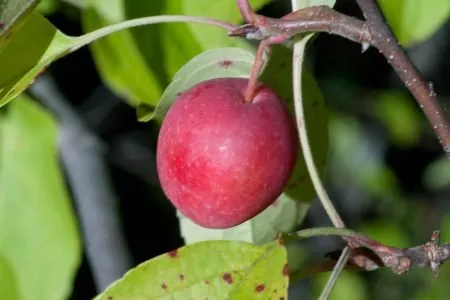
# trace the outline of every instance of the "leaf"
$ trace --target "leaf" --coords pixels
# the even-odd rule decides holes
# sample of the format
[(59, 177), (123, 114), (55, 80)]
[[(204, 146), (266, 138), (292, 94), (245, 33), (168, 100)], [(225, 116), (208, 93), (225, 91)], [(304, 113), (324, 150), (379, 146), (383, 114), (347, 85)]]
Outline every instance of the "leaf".
[[(92, 52), (98, 70), (102, 79), (113, 91), (133, 105), (137, 105), (142, 102), (151, 105), (155, 103), (162, 93), (161, 85), (165, 84), (164, 80), (165, 74), (158, 74), (158, 68), (152, 68), (136, 42), (132, 30), (123, 30), (123, 31), (115, 33), (93, 43), (90, 48)], [(86, 8), (82, 10), (82, 24), (85, 31), (92, 31), (112, 24), (121, 22), (127, 19), (125, 8), (126, 3), (131, 1), (115, 0), (102, 1), (94, 0), (90, 0)], [(142, 6), (147, 4), (147, 7), (156, 6), (157, 1), (133, 1), (134, 4)], [(156, 56), (160, 53), (158, 43), (152, 43), (155, 49), (148, 51), (150, 55)], [(147, 31), (155, 31), (154, 26), (143, 29)], [(156, 39), (153, 35), (148, 35), (148, 41)], [(157, 12), (152, 12), (152, 14), (157, 14)]]
[[(205, 50), (217, 47), (239, 46), (251, 50), (250, 44), (245, 40), (229, 37), (223, 29), (197, 24), (165, 24), (148, 27), (141, 27), (123, 31), (96, 42), (91, 46), (94, 58), (103, 80), (111, 89), (135, 105), (140, 104), (139, 115), (147, 115), (153, 111), (155, 105), (162, 92), (162, 88), (168, 85), (174, 75), (191, 58)], [(226, 21), (239, 22), (241, 18), (235, 2), (226, 0), (207, 2), (203, 0), (139, 1), (131, 0), (91, 0), (89, 9), (83, 11), (83, 23), (85, 30), (90, 31), (129, 19), (152, 15), (171, 14), (178, 14), (214, 17)], [(265, 0), (253, 1), (257, 8), (269, 1)]]
[(2, 106), (21, 93), (46, 66), (63, 55), (70, 52), (70, 48), (74, 45), (75, 39), (66, 36), (61, 33), (43, 17), (36, 13), (32, 13), (10, 39), (8, 43), (0, 54), (0, 64), (2, 67), (2, 72), (0, 72), (0, 107)]
[[(24, 96), (20, 96), (9, 108), (1, 126), (0, 171), (0, 270), (2, 286), (0, 290), (1, 299), (22, 300), (42, 299), (51, 300), (65, 299), (69, 295), (76, 270), (79, 266), (81, 255), (81, 247), (74, 214), (65, 186), (56, 153), (56, 124), (50, 116)], [(9, 289), (4, 289), (6, 283)]]
[[(183, 0), (183, 13), (190, 15), (206, 16), (229, 22), (233, 24), (240, 24), (243, 20), (235, 1), (223, 0), (208, 1), (202, 0)], [(201, 45), (203, 49), (208, 49), (220, 47), (239, 47), (250, 50), (249, 43), (243, 39), (234, 38), (230, 38), (219, 29), (217, 28), (203, 26), (196, 24), (189, 24), (188, 26), (190, 27), (197, 42)], [(269, 0), (251, 0), (250, 3), (255, 11), (259, 9), (264, 5), (270, 2)]]
[[(161, 26), (161, 30), (159, 34), (161, 42), (160, 52), (164, 55), (155, 58), (158, 60), (163, 60), (167, 77), (165, 86), (170, 83), (172, 78), (185, 63), (203, 51), (208, 49), (202, 47), (196, 40), (188, 24), (166, 24)], [(168, 1), (165, 1), (166, 5), (163, 13), (170, 14), (179, 14), (183, 15), (187, 14), (183, 10), (183, 0), (172, 0)], [(154, 44), (152, 43), (148, 43), (148, 40), (144, 34), (140, 40), (141, 44), (147, 45), (147, 50), (151, 51)], [(227, 36), (227, 32), (223, 28), (219, 34)], [(191, 2), (200, 1), (204, 2), (204, 0), (194, 0)], [(211, 37), (209, 36), (205, 36), (205, 40)], [(201, 26), (205, 28), (209, 26)]]
[[(2, 0), (0, 3), (0, 43), (2, 43), (7, 37), (12, 35), (22, 24), (32, 11), (38, 4), (40, 0)], [(2, 49), (0, 44), (0, 54)]]
[(180, 221), (181, 232), (186, 244), (190, 244), (202, 241), (213, 240), (234, 240), (250, 242), (259, 245), (264, 244), (273, 240), (277, 237), (279, 233), (288, 233), (293, 231), (303, 218), (309, 205), (299, 201), (294, 201), (284, 193), (277, 200), (277, 201), (257, 216), (235, 227), (227, 229), (210, 229), (201, 227), (179, 213), (178, 214)]
[(39, 13), (46, 15), (49, 15), (56, 12), (58, 9), (61, 3), (59, 2), (62, 0), (41, 0), (39, 3), (39, 4), (36, 9)]
[[(54, 61), (92, 42), (111, 34), (128, 28), (160, 23), (186, 21), (186, 17), (180, 16), (175, 17), (171, 16), (155, 16), (125, 21), (120, 23), (111, 25), (78, 37), (69, 37), (62, 34), (42, 16), (36, 13), (32, 13), (26, 21), (12, 37), (10, 41), (6, 44), (0, 43), (4, 48), (0, 55), (0, 65), (5, 68), (0, 74), (0, 107), (7, 103), (27, 88), (43, 69)], [(146, 98), (141, 101), (152, 101), (155, 99), (148, 99)]]
[(446, 0), (416, 0), (412, 1), (408, 0), (398, 0), (394, 1), (390, 0), (380, 0), (379, 4), (395, 34), (403, 46), (412, 46), (424, 41), (437, 31), (437, 29), (444, 25), (450, 15), (450, 1)]
[(418, 142), (423, 131), (423, 126), (422, 117), (411, 100), (408, 95), (400, 92), (386, 91), (381, 93), (375, 102), (374, 113), (386, 128), (393, 143), (397, 146), (406, 148), (414, 146)]
[(165, 115), (172, 104), (175, 101), (178, 94), (188, 89), (198, 83), (210, 79), (224, 77), (239, 77), (243, 78), (248, 77), (252, 67), (254, 55), (248, 51), (238, 48), (218, 48), (203, 52), (195, 57), (183, 66), (175, 75), (171, 84), (167, 87), (157, 105), (155, 111), (141, 113), (138, 109), (138, 116), (140, 121), (148, 121), (156, 117), (162, 119)]
[(20, 299), (20, 292), (19, 294), (17, 283), (14, 272), (11, 267), (8, 261), (2, 256), (0, 251), (0, 274), (1, 282), (0, 295), (0, 299), (7, 299), (16, 300)]
[(211, 241), (188, 245), (177, 250), (159, 256), (141, 264), (129, 272), (121, 279), (115, 282), (96, 298), (96, 300), (147, 299), (203, 299), (208, 296), (212, 299), (267, 299), (268, 292), (277, 299), (287, 296), (288, 276), (284, 276), (287, 268), (286, 250), (278, 241), (262, 246), (256, 246), (245, 242), (229, 241)]

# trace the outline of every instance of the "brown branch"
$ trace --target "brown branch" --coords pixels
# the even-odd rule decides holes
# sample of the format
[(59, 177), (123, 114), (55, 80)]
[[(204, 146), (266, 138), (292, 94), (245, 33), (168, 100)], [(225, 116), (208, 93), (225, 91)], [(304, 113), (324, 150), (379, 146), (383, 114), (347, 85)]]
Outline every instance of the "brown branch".
[(450, 157), (450, 124), (447, 119), (445, 111), (438, 101), (434, 90), (432, 84), (427, 83), (416, 67), (408, 57), (403, 49), (399, 44), (395, 36), (386, 21), (376, 1), (374, 0), (356, 0), (367, 20), (368, 27), (373, 39), (373, 43), (387, 59), (388, 61), (414, 97), (430, 122), (442, 146), (448, 157)]
[[(415, 267), (422, 267), (429, 266), (437, 277), (439, 273), (440, 266), (450, 258), (450, 244), (439, 245), (439, 231), (434, 231), (430, 241), (422, 245), (410, 248), (399, 248), (386, 246), (379, 243), (364, 236), (352, 237), (346, 237), (352, 240), (354, 245), (359, 247), (353, 249), (348, 262), (347, 268), (355, 269), (363, 271), (370, 271), (375, 270), (381, 267), (389, 267), (396, 274), (403, 274)], [(327, 254), (328, 257), (334, 261), (336, 261), (341, 251), (336, 251)], [(329, 262), (326, 267), (330, 267)], [(315, 267), (316, 271), (319, 268)]]
[[(319, 6), (304, 8), (289, 14), (281, 19), (270, 18), (256, 14), (251, 8), (247, 0), (237, 0), (241, 13), (245, 19), (250, 19), (250, 22), (231, 31), (229, 36), (238, 36), (265, 41), (263, 46), (269, 48), (271, 44), (287, 42), (296, 35), (311, 32), (325, 32), (343, 37), (362, 44), (364, 51), (370, 45), (378, 48), (392, 66), (414, 97), (424, 112), (436, 134), (446, 154), (450, 159), (450, 124), (446, 116), (444, 109), (438, 101), (431, 84), (427, 83), (406, 55), (405, 51), (401, 48), (386, 23), (375, 1), (371, 0), (357, 0), (367, 20), (363, 21), (340, 13), (326, 6)], [(256, 82), (263, 64), (262, 51), (258, 51), (250, 80)], [(254, 95), (254, 87), (249, 86), (246, 95)]]

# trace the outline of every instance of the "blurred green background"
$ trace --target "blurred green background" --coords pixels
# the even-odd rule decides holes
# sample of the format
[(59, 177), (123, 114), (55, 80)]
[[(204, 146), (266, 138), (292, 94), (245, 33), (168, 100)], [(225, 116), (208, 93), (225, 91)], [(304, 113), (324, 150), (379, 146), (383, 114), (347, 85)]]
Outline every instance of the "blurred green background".
[[(329, 159), (325, 181), (331, 197), (348, 226), (386, 244), (399, 247), (410, 247), (428, 241), (433, 230), (441, 229), (442, 241), (450, 242), (450, 161), (444, 158), (442, 150), (420, 109), (381, 55), (373, 48), (361, 54), (361, 46), (334, 36), (320, 34), (308, 50), (306, 63), (316, 79), (332, 116), (329, 126), (330, 142)], [(52, 78), (75, 114), (88, 124), (89, 130), (102, 141), (114, 193), (118, 198), (118, 210), (124, 226), (126, 244), (131, 254), (133, 265), (182, 245), (176, 213), (162, 194), (156, 178), (155, 161), (156, 140), (159, 126), (158, 122), (138, 123), (133, 106), (142, 101), (149, 105), (155, 104), (177, 70), (192, 57), (204, 50), (221, 46), (252, 46), (237, 39), (230, 39), (219, 29), (190, 30), (192, 25), (176, 24), (138, 28), (117, 33), (65, 57), (51, 65), (44, 73)], [(381, 5), (402, 44), (408, 46), (408, 54), (437, 92), (439, 101), (450, 107), (450, 2), (446, 0), (408, 0), (398, 1), (382, 0)], [(204, 15), (240, 22), (239, 15), (233, 4), (210, 5), (212, 1), (78, 0), (43, 0), (37, 9), (66, 35), (78, 35), (109, 24), (136, 17), (169, 13)], [(332, 300), (387, 299), (447, 299), (450, 292), (450, 267), (444, 265), (437, 280), (429, 269), (416, 269), (399, 277), (387, 269), (363, 274), (344, 270), (332, 295)], [(73, 266), (65, 282), (67, 291), (45, 299), (89, 299), (96, 295), (95, 280), (87, 255), (84, 251), (78, 268)], [(327, 252), (343, 247), (339, 239), (319, 238), (298, 244), (298, 263), (307, 264)], [(329, 275), (325, 274), (292, 284), (290, 299), (317, 299)], [(290, 0), (252, 1), (262, 14), (278, 18), (290, 11)], [(317, 200), (313, 203), (302, 227), (327, 226), (331, 224)], [(339, 12), (362, 17), (354, 0), (338, 0), (335, 7)], [(21, 113), (7, 107), (6, 112), (21, 118)], [(79, 247), (78, 237), (74, 233), (73, 248)], [(70, 194), (74, 194), (73, 187), (66, 183)], [(82, 211), (75, 206), (77, 216), (81, 217)], [(28, 124), (32, 129), (42, 123)], [(22, 295), (16, 299), (29, 299)]]

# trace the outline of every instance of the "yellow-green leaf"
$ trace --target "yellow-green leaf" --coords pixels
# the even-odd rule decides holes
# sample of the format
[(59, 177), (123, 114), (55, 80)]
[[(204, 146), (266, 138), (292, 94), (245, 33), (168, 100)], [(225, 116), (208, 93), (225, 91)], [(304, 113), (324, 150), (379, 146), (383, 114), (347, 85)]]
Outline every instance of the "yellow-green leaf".
[(379, 2), (380, 6), (395, 34), (403, 46), (410, 46), (424, 41), (437, 31), (437, 29), (444, 25), (449, 18), (450, 14), (450, 0), (380, 0)]
[(0, 280), (0, 299), (11, 300), (33, 300), (38, 299), (55, 300), (66, 299), (71, 291), (75, 273), (80, 263), (81, 253), (80, 239), (71, 202), (63, 178), (56, 149), (57, 133), (56, 123), (45, 111), (22, 95), (9, 107), (6, 117), (2, 120), (0, 135)]
[(152, 299), (244, 299), (269, 299), (268, 294), (278, 299), (287, 295), (288, 280), (287, 271), (287, 255), (284, 247), (278, 240), (263, 246), (256, 246), (245, 242), (229, 241), (211, 241), (188, 245), (143, 263), (127, 273), (123, 278), (114, 283), (95, 299), (99, 300)]

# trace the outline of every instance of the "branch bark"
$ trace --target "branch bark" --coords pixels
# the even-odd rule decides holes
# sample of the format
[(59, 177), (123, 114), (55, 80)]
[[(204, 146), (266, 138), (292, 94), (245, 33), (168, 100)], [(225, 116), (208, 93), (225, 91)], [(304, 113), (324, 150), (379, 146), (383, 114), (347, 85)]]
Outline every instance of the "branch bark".
[(356, 0), (364, 15), (367, 20), (367, 25), (372, 37), (372, 42), (386, 58), (401, 79), (414, 97), (428, 119), (449, 159), (450, 157), (450, 124), (446, 116), (446, 112), (437, 99), (437, 95), (433, 88), (432, 84), (426, 81), (406, 54), (404, 50), (399, 44), (394, 34), (388, 25), (376, 1), (372, 0)]

